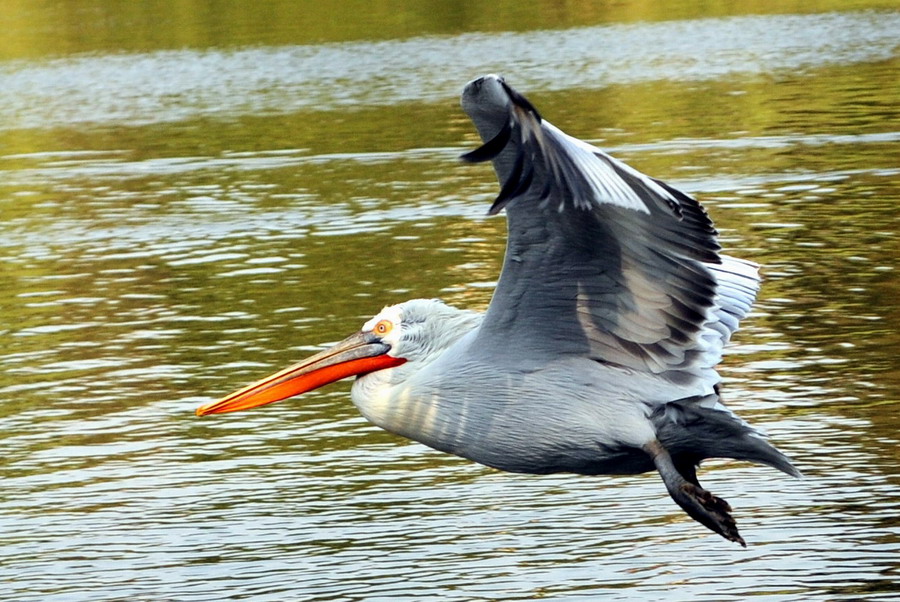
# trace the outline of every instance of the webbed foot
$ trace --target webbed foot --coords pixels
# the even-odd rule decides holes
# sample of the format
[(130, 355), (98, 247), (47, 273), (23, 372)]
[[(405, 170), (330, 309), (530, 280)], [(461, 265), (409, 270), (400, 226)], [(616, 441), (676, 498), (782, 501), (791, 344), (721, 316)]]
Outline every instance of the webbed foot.
[(701, 486), (693, 473), (689, 475), (690, 481), (677, 469), (670, 454), (655, 440), (644, 449), (651, 455), (671, 497), (690, 516), (711, 530), (746, 548), (746, 543), (739, 533), (734, 518), (730, 515), (731, 507), (726, 501), (712, 494)]

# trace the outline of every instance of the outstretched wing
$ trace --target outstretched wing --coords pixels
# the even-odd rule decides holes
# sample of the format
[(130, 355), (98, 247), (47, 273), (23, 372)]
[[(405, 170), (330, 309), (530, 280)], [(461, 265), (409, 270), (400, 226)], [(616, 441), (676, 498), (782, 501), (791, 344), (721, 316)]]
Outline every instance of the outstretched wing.
[(576, 354), (625, 368), (656, 374), (685, 385), (700, 377), (708, 386), (719, 380), (712, 368), (721, 360), (722, 347), (754, 301), (759, 282), (755, 264), (719, 254), (717, 231), (698, 201), (663, 182), (647, 176), (543, 120), (531, 103), (497, 76), (486, 76), (468, 84), (461, 101), (486, 143), (462, 158), (474, 162), (492, 160), (503, 188), (489, 212), (507, 209), (509, 234), (503, 272), (481, 328), (482, 343), (525, 357)]

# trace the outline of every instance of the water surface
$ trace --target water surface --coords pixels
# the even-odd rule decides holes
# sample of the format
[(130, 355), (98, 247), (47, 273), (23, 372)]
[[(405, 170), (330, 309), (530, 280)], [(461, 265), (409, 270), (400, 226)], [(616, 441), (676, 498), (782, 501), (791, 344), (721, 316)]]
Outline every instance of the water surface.
[[(0, 66), (0, 427), (3, 487), (0, 493), (0, 598), (12, 600), (506, 600), (539, 598), (633, 600), (887, 600), (897, 596), (900, 519), (897, 350), (900, 307), (897, 275), (898, 12), (877, 10), (791, 14), (656, 14), (569, 15), (543, 27), (503, 14), (482, 27), (418, 15), (400, 32), (377, 2), (370, 37), (355, 23), (320, 40), (279, 20), (279, 40), (253, 39), (227, 11), (243, 43), (182, 44), (163, 19), (158, 43), (102, 37), (103, 26), (88, 19), (82, 45), (63, 35), (54, 50), (6, 52)], [(502, 259), (506, 223), (484, 215), (498, 187), (488, 167), (461, 165), (455, 157), (479, 143), (456, 98), (465, 81), (486, 72), (502, 72), (557, 125), (700, 197), (719, 226), (727, 252), (763, 263), (765, 286), (723, 364), (728, 404), (770, 435), (808, 476), (802, 482), (740, 463), (710, 462), (703, 483), (731, 502), (749, 547), (741, 550), (694, 524), (670, 501), (658, 477), (523, 476), (499, 473), (398, 439), (365, 423), (349, 402), (347, 382), (253, 412), (197, 419), (193, 408), (350, 333), (385, 304), (433, 295), (463, 307), (486, 308)], [(32, 39), (14, 27), (9, 40)]]

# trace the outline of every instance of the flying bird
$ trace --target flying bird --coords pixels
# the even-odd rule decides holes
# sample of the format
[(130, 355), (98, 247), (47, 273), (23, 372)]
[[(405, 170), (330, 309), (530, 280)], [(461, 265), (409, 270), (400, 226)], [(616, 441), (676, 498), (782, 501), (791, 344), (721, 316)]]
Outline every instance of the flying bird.
[(717, 371), (723, 348), (751, 307), (760, 284), (756, 264), (722, 254), (713, 223), (696, 199), (662, 181), (645, 175), (589, 144), (566, 134), (542, 118), (536, 108), (501, 77), (488, 75), (467, 83), (460, 102), (485, 143), (461, 158), (472, 163), (491, 161), (502, 186), (488, 213), (507, 212), (508, 238), (502, 273), (486, 313), (455, 308), (434, 299), (415, 299), (384, 308), (356, 333), (331, 348), (196, 410), (201, 415), (242, 410), (289, 398), (353, 375), (352, 401), (367, 420), (388, 431), (497, 469), (521, 473), (636, 474), (657, 470), (669, 494), (688, 515), (725, 538), (745, 546), (726, 501), (703, 489), (695, 471), (703, 459), (721, 457), (766, 464), (795, 477), (801, 475), (783, 454), (723, 404)]

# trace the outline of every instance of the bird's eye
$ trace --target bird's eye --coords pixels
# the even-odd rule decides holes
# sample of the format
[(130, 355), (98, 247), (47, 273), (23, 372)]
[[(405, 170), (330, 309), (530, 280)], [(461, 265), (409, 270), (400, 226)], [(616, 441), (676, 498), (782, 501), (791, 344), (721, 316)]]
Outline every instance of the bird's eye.
[(393, 326), (392, 322), (388, 320), (380, 320), (375, 326), (373, 330), (374, 333), (382, 336), (388, 334), (392, 330)]

